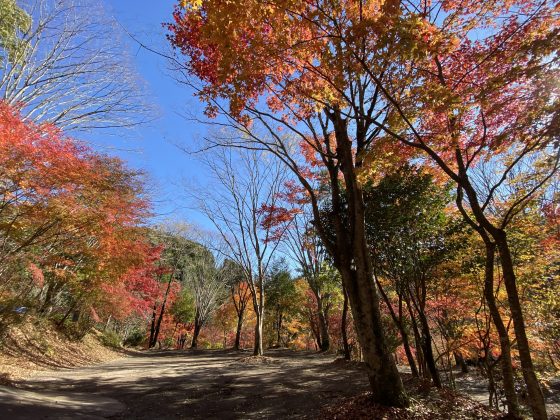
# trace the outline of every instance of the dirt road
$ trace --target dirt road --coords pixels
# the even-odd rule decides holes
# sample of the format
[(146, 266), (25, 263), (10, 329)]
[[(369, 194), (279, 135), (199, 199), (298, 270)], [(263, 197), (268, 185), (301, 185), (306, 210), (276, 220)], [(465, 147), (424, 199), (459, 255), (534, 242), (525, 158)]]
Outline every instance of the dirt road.
[(258, 362), (248, 360), (249, 353), (218, 351), (177, 351), (146, 353), (95, 366), (39, 374), (22, 384), (22, 390), (0, 387), (0, 418), (13, 419), (98, 419), (102, 418), (125, 419), (157, 419), (178, 418), (199, 419), (296, 418), (315, 418), (324, 405), (336, 402), (337, 398), (354, 395), (367, 389), (367, 378), (361, 369), (333, 364), (333, 356), (276, 350), (268, 353), (269, 359)]

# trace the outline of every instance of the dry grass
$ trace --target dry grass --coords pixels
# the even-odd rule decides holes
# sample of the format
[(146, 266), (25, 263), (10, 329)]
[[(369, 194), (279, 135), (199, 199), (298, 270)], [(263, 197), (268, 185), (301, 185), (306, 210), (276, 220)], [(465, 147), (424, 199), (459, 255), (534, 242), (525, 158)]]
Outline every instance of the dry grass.
[(124, 356), (124, 353), (104, 346), (99, 339), (100, 333), (96, 331), (89, 333), (81, 340), (71, 340), (49, 323), (30, 320), (20, 325), (11, 327), (5, 335), (0, 345), (0, 383), (11, 385), (18, 381), (32, 376), (35, 371), (55, 370), (80, 366), (85, 366), (116, 359)]

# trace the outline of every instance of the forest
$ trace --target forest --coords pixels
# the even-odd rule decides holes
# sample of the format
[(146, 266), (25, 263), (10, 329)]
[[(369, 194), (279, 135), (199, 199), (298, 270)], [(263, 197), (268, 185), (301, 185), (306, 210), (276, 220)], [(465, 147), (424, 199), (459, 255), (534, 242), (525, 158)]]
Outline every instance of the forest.
[[(126, 28), (108, 2), (81, 0), (0, 0), (0, 400), (0, 411), (28, 419), (43, 406), (23, 402), (24, 392), (47, 391), (50, 377), (11, 380), (4, 372), (14, 339), (23, 331), (34, 330), (34, 342), (59, 336), (77, 343), (95, 335), (102, 345), (116, 351), (124, 364), (135, 360), (163, 370), (100, 391), (125, 407), (97, 418), (457, 418), (559, 418), (560, 403), (560, 2), (549, 0), (177, 0), (164, 5), (138, 4), (149, 14), (160, 8), (164, 17), (153, 24), (157, 42)], [(178, 126), (184, 142), (172, 144), (173, 158), (152, 152), (144, 153), (145, 167), (127, 155), (116, 139), (169, 124), (157, 114), (163, 106), (142, 79), (137, 50), (159, 64), (157, 77), (174, 82), (167, 94), (186, 107)], [(174, 158), (187, 170), (171, 179), (174, 211), (163, 207), (163, 192), (150, 168), (171, 165)], [(149, 377), (155, 400), (141, 402), (140, 384)], [(239, 392), (245, 399), (233, 408), (211, 411)], [(54, 410), (51, 419), (83, 412), (71, 406)], [(293, 374), (295, 400), (281, 392)], [(244, 395), (234, 386), (241, 377), (253, 386)], [(61, 389), (90, 390), (85, 380)], [(46, 344), (41, 357), (55, 357)]]

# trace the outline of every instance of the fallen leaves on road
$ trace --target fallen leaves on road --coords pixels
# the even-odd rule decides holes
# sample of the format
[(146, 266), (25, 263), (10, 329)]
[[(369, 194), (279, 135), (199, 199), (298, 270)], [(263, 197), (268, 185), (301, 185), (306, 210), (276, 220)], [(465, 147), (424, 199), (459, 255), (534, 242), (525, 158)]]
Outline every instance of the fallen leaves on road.
[(482, 404), (448, 389), (439, 389), (426, 386), (426, 382), (403, 374), (403, 380), (411, 401), (410, 407), (404, 408), (395, 408), (382, 406), (373, 402), (371, 393), (367, 392), (354, 397), (347, 398), (328, 407), (323, 412), (323, 419), (371, 419), (404, 420), (445, 420), (452, 419), (456, 420), (479, 419), (497, 419), (504, 418), (501, 414), (491, 410)]

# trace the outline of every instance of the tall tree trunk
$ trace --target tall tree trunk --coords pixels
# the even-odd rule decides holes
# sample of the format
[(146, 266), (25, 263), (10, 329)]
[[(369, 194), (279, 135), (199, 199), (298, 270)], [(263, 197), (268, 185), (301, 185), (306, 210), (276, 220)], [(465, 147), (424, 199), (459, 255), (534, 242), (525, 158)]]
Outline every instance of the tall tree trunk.
[(345, 360), (351, 360), (351, 355), (350, 346), (348, 341), (347, 328), (348, 301), (348, 297), (346, 291), (343, 285), (343, 294), (344, 296), (343, 307), (341, 325), (341, 330)]
[(319, 322), (320, 338), (319, 347), (322, 352), (328, 351), (330, 347), (330, 342), (327, 319), (328, 315), (324, 306), (324, 303), (320, 294), (319, 293), (315, 293), (317, 304), (317, 314)]
[(256, 318), (254, 340), (254, 347), (253, 356), (261, 356), (264, 354), (263, 341), (264, 304), (265, 304), (264, 279), (264, 271), (261, 260), (259, 260), (258, 271), (258, 280), (256, 284), (256, 288), (251, 289), (252, 294), (253, 306), (255, 312)]
[(525, 323), (519, 298), (512, 258), (507, 240), (506, 233), (502, 230), (498, 230), (492, 235), (496, 242), (500, 255), (500, 260), (511, 314), (513, 321), (514, 329), (517, 341), (517, 346), (523, 374), (528, 394), (528, 403), (531, 408), (533, 419), (544, 420), (548, 418), (543, 394), (536, 376), (533, 363), (526, 331)]
[(328, 351), (330, 347), (330, 341), (327, 323), (324, 313), (322, 311), (318, 313), (319, 323), (321, 334), (320, 351), (324, 352)]
[(235, 341), (234, 346), (234, 350), (239, 350), (240, 348), (240, 343), (243, 324), (244, 310), (242, 307), (238, 313), (238, 317), (237, 324)]
[(426, 317), (423, 313), (419, 315), (421, 323), (423, 350), (425, 361), (427, 365), (429, 372), (435, 386), (441, 388), (442, 386), (441, 381), (434, 357), (432, 345), (432, 341), (430, 329)]
[(426, 366), (425, 359), (423, 353), (423, 349), (421, 336), (418, 327), (414, 313), (408, 300), (406, 298), (405, 301), (410, 318), (415, 341), (416, 358), (418, 363), (418, 367), (419, 375), (427, 379), (429, 374)]
[(281, 335), (282, 321), (283, 315), (281, 310), (277, 310), (277, 332), (276, 343), (277, 347), (280, 347), (281, 345)]
[(263, 351), (263, 315), (260, 307), (256, 314), (255, 332), (254, 349), (253, 356), (262, 356), (264, 352)]
[(495, 251), (496, 245), (492, 243), (486, 237), (485, 242), (486, 253), (484, 293), (491, 317), (496, 328), (499, 338), (501, 353), (501, 364), (502, 370), (504, 391), (509, 415), (515, 418), (521, 418), (515, 386), (511, 355), (511, 345), (507, 329), (503, 321), (497, 305), (494, 293), (494, 273)]
[[(334, 212), (344, 211), (348, 217), (347, 226), (340, 213), (335, 217), (336, 249), (331, 249), (334, 264), (340, 273), (347, 291), (356, 331), (362, 351), (374, 401), (383, 405), (401, 407), (408, 405), (408, 399), (393, 357), (386, 345), (385, 328), (381, 316), (377, 291), (373, 279), (373, 272), (366, 235), (365, 210), (362, 187), (357, 178), (355, 165), (359, 166), (359, 161), (354, 159), (353, 141), (348, 137), (348, 121), (338, 109), (326, 114), (333, 123), (337, 156), (344, 179), (346, 200), (348, 208), (344, 209), (340, 202), (340, 195), (338, 173), (329, 168), (329, 172)], [(357, 133), (358, 146), (364, 140), (363, 133)]]
[(479, 203), (476, 191), (467, 176), (464, 167), (460, 170), (460, 184), (466, 193), (473, 214), (479, 224), (493, 239), (499, 251), (500, 259), (510, 312), (512, 317), (522, 371), (528, 394), (528, 402), (534, 419), (543, 420), (548, 419), (543, 395), (535, 372), (526, 331), (525, 323), (518, 292), (515, 273), (506, 233), (503, 229), (495, 227), (486, 216)]
[(321, 346), (321, 335), (320, 328), (317, 321), (318, 319), (317, 314), (310, 310), (309, 311), (309, 318), (311, 330), (313, 334), (315, 340), (315, 344), (316, 350), (320, 350)]
[(158, 340), (161, 324), (165, 311), (166, 304), (168, 297), (172, 281), (174, 276), (170, 276), (170, 278), (167, 285), (165, 295), (164, 293), (164, 298), (161, 306), (160, 311), (155, 328), (155, 330), (153, 338), (153, 344), (155, 347), (155, 344)]
[[(406, 406), (408, 402), (401, 379), (394, 360), (386, 345), (383, 325), (379, 308), (379, 304), (371, 276), (366, 271), (346, 269), (341, 272), (342, 278), (348, 291), (348, 295), (353, 318), (362, 352), (374, 400), (382, 405), (402, 407)], [(360, 266), (359, 260), (355, 265)]]

